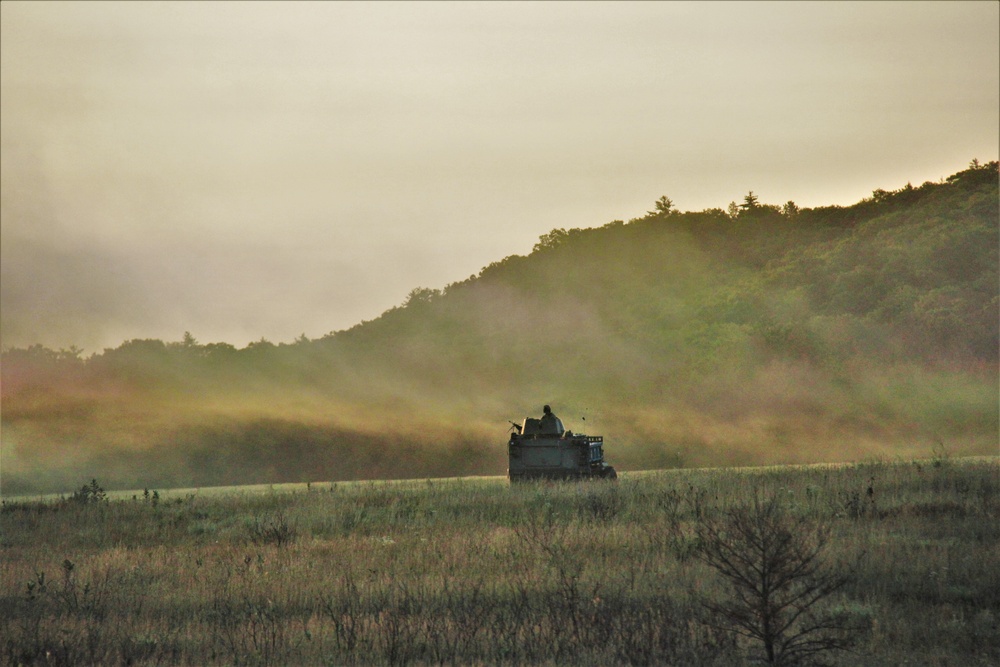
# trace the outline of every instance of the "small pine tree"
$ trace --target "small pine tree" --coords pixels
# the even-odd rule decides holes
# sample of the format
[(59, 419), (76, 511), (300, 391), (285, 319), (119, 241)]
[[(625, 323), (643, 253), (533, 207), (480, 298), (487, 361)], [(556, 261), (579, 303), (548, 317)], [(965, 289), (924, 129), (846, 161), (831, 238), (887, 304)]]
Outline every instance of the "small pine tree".
[(776, 497), (762, 499), (756, 495), (749, 504), (730, 509), (719, 519), (704, 520), (698, 529), (697, 557), (724, 577), (728, 585), (728, 596), (723, 602), (709, 601), (704, 602), (720, 628), (760, 643), (768, 665), (787, 665), (807, 663), (830, 651), (848, 648), (858, 629), (841, 615), (820, 614), (821, 603), (846, 583), (847, 577), (826, 568), (822, 556), (830, 532), (822, 525), (811, 525), (804, 517), (795, 518), (786, 514)]

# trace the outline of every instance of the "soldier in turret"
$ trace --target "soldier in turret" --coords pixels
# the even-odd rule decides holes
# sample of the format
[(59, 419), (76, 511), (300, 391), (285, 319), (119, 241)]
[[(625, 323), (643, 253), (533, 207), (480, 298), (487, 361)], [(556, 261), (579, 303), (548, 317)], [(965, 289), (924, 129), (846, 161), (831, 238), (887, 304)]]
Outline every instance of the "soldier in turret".
[(540, 421), (540, 428), (543, 433), (555, 433), (561, 435), (564, 431), (564, 429), (561, 421), (551, 410), (550, 405), (545, 405), (543, 409), (543, 415)]

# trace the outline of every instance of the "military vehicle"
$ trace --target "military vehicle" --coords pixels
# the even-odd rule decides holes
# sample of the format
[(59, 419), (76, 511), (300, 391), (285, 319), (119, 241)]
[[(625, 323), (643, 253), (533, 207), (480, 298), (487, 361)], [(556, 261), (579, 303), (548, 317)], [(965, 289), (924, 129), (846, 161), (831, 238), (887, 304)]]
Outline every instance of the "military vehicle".
[(589, 436), (564, 430), (561, 420), (552, 415), (552, 419), (526, 418), (522, 424), (512, 423), (508, 445), (509, 462), (508, 477), (511, 482), (527, 481), (537, 479), (617, 479), (616, 469), (605, 463), (603, 449), (603, 436)]

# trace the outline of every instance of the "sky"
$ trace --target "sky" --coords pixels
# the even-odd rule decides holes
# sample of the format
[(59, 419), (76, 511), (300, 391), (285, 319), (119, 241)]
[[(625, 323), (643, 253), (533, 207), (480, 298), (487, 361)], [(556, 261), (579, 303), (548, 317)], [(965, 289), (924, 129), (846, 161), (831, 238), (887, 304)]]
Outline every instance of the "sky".
[(312, 339), (377, 317), (419, 287), (444, 288), (509, 255), (528, 254), (540, 236), (555, 228), (593, 227), (641, 216), (664, 194), (683, 212), (724, 207), (753, 191), (763, 203), (796, 202), (800, 207), (854, 204), (873, 191), (939, 180), (978, 161), (996, 160), (1000, 141), (1000, 3), (994, 2), (234, 2), (6, 2), (0, 5), (0, 343), (9, 348), (35, 344), (97, 352), (137, 337), (179, 342), (188, 331), (201, 343), (290, 342), (302, 334)]

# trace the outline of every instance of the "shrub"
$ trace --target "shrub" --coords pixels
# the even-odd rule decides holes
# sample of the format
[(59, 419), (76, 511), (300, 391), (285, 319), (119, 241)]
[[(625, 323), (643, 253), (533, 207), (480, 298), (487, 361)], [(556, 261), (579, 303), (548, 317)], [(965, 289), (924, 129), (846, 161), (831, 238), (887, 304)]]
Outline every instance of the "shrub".
[(91, 483), (83, 486), (71, 496), (70, 501), (84, 505), (98, 503), (107, 502), (107, 496), (105, 490), (97, 483), (96, 479), (92, 479)]
[(816, 661), (829, 651), (848, 648), (857, 629), (844, 613), (820, 613), (820, 603), (847, 582), (847, 577), (827, 568), (822, 557), (829, 535), (828, 528), (819, 524), (810, 524), (806, 518), (791, 516), (785, 512), (776, 496), (763, 499), (756, 493), (750, 503), (733, 507), (720, 516), (703, 520), (698, 529), (697, 557), (724, 577), (728, 586), (728, 597), (722, 602), (704, 601), (719, 627), (761, 644), (767, 665), (792, 665)]
[(249, 540), (255, 545), (273, 544), (280, 547), (295, 541), (298, 535), (298, 530), (294, 523), (290, 521), (283, 510), (279, 510), (272, 514), (261, 515), (254, 515), (247, 527)]

